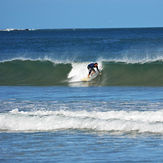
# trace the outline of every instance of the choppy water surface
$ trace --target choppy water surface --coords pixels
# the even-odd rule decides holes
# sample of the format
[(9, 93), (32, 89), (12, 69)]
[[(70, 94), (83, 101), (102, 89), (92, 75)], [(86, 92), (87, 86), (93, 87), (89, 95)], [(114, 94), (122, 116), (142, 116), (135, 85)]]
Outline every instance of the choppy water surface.
[(44, 161), (78, 162), (84, 162), (126, 161), (162, 161), (162, 147), (163, 143), (162, 139), (163, 131), (162, 88), (160, 87), (75, 87), (9, 87), (0, 87), (1, 96), (0, 101), (1, 110), (0, 117), (0, 123), (1, 151), (0, 158), (6, 160), (16, 161), (29, 159), (29, 161), (39, 160)]

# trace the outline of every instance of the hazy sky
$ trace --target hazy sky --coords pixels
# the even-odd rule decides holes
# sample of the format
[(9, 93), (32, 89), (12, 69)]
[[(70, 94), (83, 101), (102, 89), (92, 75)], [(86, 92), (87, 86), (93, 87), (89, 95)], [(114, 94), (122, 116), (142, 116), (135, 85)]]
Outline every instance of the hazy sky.
[(0, 28), (32, 28), (36, 29), (45, 28), (97, 28), (130, 27), (163, 27), (163, 0), (0, 0)]

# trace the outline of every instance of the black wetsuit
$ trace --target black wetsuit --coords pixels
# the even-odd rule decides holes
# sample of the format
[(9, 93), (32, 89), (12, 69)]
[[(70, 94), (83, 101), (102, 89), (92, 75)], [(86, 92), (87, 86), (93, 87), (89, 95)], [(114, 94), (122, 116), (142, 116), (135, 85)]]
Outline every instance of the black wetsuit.
[(95, 64), (96, 63), (92, 63), (87, 66), (87, 67), (89, 71), (89, 75), (90, 75), (92, 71), (97, 72), (93, 69), (96, 68), (98, 72), (100, 72), (97, 65), (96, 67)]

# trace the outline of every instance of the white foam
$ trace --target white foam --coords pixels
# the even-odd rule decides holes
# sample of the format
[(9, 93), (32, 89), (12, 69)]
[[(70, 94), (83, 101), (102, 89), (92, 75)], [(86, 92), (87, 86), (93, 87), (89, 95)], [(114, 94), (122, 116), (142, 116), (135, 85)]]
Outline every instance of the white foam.
[(96, 131), (101, 131), (112, 132), (117, 131), (122, 133), (127, 132), (132, 132), (134, 131), (138, 133), (142, 133), (146, 132), (163, 134), (163, 110), (157, 111), (146, 111), (142, 112), (138, 111), (129, 111), (131, 112), (123, 111), (116, 111), (100, 112), (92, 111), (94, 112), (89, 112), (85, 110), (81, 111), (68, 111), (64, 110), (54, 111), (36, 111), (26, 112), (16, 109), (6, 113), (0, 113), (0, 131), (20, 131), (18, 132), (26, 131), (34, 131), (32, 132), (41, 131), (66, 130), (73, 129), (83, 130), (84, 129)]

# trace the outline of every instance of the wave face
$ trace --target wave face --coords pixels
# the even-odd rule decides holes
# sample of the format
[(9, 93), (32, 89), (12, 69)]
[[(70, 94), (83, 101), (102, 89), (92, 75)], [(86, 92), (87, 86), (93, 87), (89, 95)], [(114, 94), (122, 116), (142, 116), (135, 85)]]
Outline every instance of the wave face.
[(107, 132), (116, 133), (114, 132), (121, 133), (148, 133), (163, 134), (163, 120), (162, 118), (163, 114), (163, 110), (155, 111), (147, 111), (143, 112), (139, 111), (109, 111), (105, 112), (95, 111), (89, 112), (85, 110), (79, 111), (68, 111), (64, 110), (54, 111), (32, 111), (26, 112), (16, 109), (6, 113), (0, 113), (0, 131), (30, 131), (34, 132), (43, 131), (68, 130), (88, 130), (96, 132)]
[(17, 59), (13, 60), (0, 62), (0, 85), (53, 85), (61, 85), (84, 86), (118, 86), (116, 85), (123, 86), (163, 86), (163, 74), (162, 76), (163, 68), (163, 63), (161, 60), (141, 63), (137, 62), (138, 63), (131, 63), (115, 61), (99, 61), (99, 67), (102, 71), (102, 75), (93, 80), (89, 82), (82, 82), (82, 79), (86, 77), (88, 73), (87, 66), (88, 62), (76, 62), (78, 63), (72, 62), (66, 63), (50, 61), (51, 60), (33, 60), (25, 59), (23, 60)]
[(70, 64), (66, 64), (60, 63), (56, 64), (50, 61), (44, 60), (45, 61), (37, 60), (10, 60), (12, 61), (1, 62), (0, 65), (0, 85), (62, 85), (66, 83), (66, 81), (68, 72), (71, 70), (71, 66)]
[(155, 62), (139, 63), (130, 63), (116, 62), (118, 63), (112, 62), (105, 62), (104, 65), (103, 74), (102, 78), (101, 85), (117, 85), (136, 86), (163, 86), (163, 78), (162, 74), (163, 70), (163, 62), (161, 61), (153, 61)]

